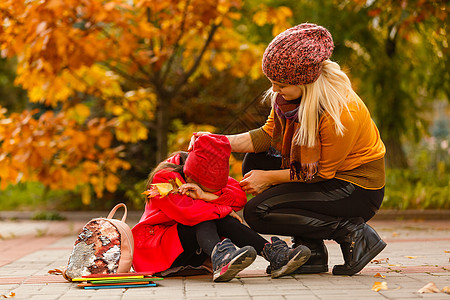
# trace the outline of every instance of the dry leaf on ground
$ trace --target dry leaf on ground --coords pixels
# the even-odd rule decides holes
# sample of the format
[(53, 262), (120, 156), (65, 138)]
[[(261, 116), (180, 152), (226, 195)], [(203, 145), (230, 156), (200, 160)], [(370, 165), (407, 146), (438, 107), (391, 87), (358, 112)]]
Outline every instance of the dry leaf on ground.
[(373, 276), (376, 278), (381, 278), (385, 279), (387, 277), (384, 275), (379, 274), (381, 273), (377, 273)]
[(450, 294), (450, 287), (449, 286), (446, 286), (440, 291), (444, 293)]
[(384, 281), (382, 282), (375, 282), (371, 289), (372, 290), (378, 292), (381, 290), (388, 290), (387, 284), (388, 283)]
[(380, 259), (375, 259), (370, 262), (372, 263), (379, 264), (385, 262), (387, 263), (389, 260), (389, 258), (382, 258)]
[(434, 282), (430, 282), (423, 287), (416, 292), (420, 293), (439, 293), (440, 291), (437, 287)]
[(445, 250), (444, 253), (450, 253), (450, 251)]
[(15, 297), (15, 293), (13, 292), (12, 292), (8, 295), (1, 295), (0, 298), (10, 298)]
[(56, 268), (56, 269), (49, 270), (48, 273), (48, 274), (55, 275), (62, 275), (63, 273), (63, 271), (59, 269)]

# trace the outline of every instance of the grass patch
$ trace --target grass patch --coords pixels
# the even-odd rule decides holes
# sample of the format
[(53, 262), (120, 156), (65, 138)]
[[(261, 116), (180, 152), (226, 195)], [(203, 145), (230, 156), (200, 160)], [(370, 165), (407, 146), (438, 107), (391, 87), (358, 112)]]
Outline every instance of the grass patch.
[(28, 182), (24, 183), (20, 183), (16, 185), (9, 185), (5, 190), (0, 193), (0, 210), (8, 211), (47, 210), (58, 210), (62, 209), (70, 194), (68, 191), (47, 190), (44, 185), (38, 182)]
[(32, 217), (32, 220), (40, 220), (57, 221), (61, 221), (66, 220), (66, 217), (62, 216), (60, 213), (53, 211), (51, 212), (39, 212), (35, 213)]

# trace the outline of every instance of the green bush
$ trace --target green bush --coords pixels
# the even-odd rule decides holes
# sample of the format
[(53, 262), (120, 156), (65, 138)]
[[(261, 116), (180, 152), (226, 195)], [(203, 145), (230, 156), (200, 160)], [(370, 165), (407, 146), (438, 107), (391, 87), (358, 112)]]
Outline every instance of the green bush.
[(47, 209), (51, 207), (58, 208), (57, 202), (66, 197), (68, 191), (55, 191), (47, 190), (40, 182), (27, 182), (9, 186), (4, 190), (0, 192), (0, 210), (12, 210), (25, 211), (23, 210)]
[(406, 170), (390, 169), (386, 170), (386, 190), (385, 197), (382, 208), (403, 209), (450, 209), (450, 166), (448, 140), (444, 139), (429, 138), (414, 147), (408, 148), (408, 153), (411, 167)]

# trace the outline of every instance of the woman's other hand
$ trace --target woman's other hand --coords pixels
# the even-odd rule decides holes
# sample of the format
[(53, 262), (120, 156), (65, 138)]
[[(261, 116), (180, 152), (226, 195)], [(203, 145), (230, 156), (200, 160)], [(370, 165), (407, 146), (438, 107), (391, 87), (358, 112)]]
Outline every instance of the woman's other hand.
[(240, 185), (244, 191), (248, 194), (257, 195), (261, 193), (272, 186), (272, 182), (270, 178), (270, 171), (256, 170), (252, 170), (244, 175), (243, 179), (240, 181)]

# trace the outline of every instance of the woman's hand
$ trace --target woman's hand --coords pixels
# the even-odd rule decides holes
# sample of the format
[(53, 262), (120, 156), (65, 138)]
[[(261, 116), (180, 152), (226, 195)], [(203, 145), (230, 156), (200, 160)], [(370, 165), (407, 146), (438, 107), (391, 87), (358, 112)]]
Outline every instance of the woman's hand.
[(229, 215), (230, 216), (236, 219), (241, 223), (243, 223), (243, 221), (241, 217), (240, 217), (233, 209)]
[(190, 142), (188, 147), (188, 151), (192, 150), (193, 145), (196, 139), (201, 136), (203, 135), (212, 134), (209, 132), (197, 132), (193, 133), (193, 134), (190, 140)]
[(192, 183), (185, 183), (187, 184), (182, 184), (178, 189), (181, 194), (186, 195), (194, 199), (203, 199), (204, 197), (205, 192), (196, 184)]
[(248, 194), (257, 195), (261, 193), (272, 186), (273, 183), (270, 176), (270, 171), (257, 170), (253, 170), (247, 173), (246, 173), (242, 180), (240, 181), (240, 185), (244, 191)]

